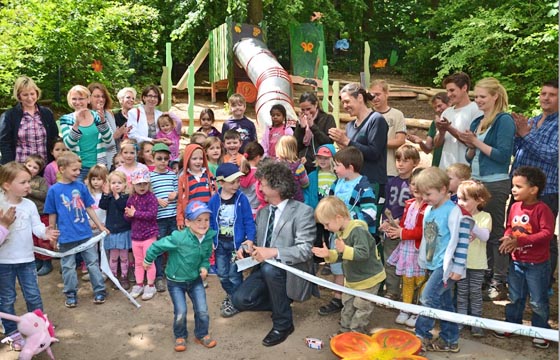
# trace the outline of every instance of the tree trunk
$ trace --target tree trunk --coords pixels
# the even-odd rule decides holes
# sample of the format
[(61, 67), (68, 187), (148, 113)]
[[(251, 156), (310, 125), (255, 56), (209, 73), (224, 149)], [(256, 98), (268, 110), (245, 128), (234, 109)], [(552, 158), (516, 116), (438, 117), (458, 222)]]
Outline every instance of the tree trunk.
[(248, 0), (248, 23), (254, 25), (259, 25), (259, 24), (263, 19), (263, 1), (261, 0)]

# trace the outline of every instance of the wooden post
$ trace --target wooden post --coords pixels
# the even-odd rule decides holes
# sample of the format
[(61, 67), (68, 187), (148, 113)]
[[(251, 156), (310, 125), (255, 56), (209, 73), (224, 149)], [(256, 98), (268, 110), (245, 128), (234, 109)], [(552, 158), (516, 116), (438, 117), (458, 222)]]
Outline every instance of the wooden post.
[(339, 81), (334, 81), (332, 86), (333, 90), (332, 102), (333, 108), (332, 114), (335, 120), (335, 121), (337, 128), (340, 126), (340, 113), (339, 115), (340, 110), (339, 85)]
[(323, 69), (322, 89), (323, 93), (322, 106), (323, 111), (327, 112), (328, 114), (329, 110), (329, 83), (328, 66), (324, 64)]
[(161, 85), (163, 90), (164, 96), (162, 103), (160, 105), (160, 109), (165, 112), (170, 110), (172, 102), (172, 88), (173, 86), (171, 76), (172, 66), (171, 43), (167, 41), (166, 46), (166, 64), (163, 68), (162, 76), (161, 81)]
[(370, 84), (370, 68), (369, 64), (370, 60), (370, 47), (368, 41), (364, 41), (364, 71), (363, 69), (364, 78), (363, 80), (365, 83), (361, 85), (366, 89), (368, 89)]
[(187, 79), (188, 97), (188, 113), (189, 121), (188, 134), (191, 135), (194, 131), (194, 109), (195, 93), (194, 89), (195, 81), (195, 73), (194, 66), (191, 64), (188, 69), (189, 74)]

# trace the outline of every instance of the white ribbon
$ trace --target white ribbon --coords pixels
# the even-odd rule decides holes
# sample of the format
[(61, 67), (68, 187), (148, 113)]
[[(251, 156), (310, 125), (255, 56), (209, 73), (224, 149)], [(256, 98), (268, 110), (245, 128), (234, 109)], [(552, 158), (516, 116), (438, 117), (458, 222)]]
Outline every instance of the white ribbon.
[(104, 243), (102, 240), (106, 237), (106, 232), (103, 232), (98, 235), (88, 240), (88, 241), (62, 253), (49, 250), (38, 247), (34, 247), (34, 252), (47, 256), (58, 258), (76, 254), (90, 248), (99, 242), (100, 244), (100, 270), (107, 275), (107, 276), (129, 300), (133, 304), (138, 308), (142, 307), (120, 284), (120, 282), (114, 276), (110, 268), (104, 247)]
[(558, 330), (548, 329), (512, 323), (491, 319), (483, 318), (430, 308), (418, 305), (399, 302), (375, 295), (341, 286), (310, 274), (277, 261), (273, 260), (266, 260), (267, 263), (280, 268), (311, 282), (324, 287), (368, 300), (384, 306), (388, 308), (394, 308), (402, 311), (432, 318), (485, 329), (509, 333), (517, 335), (540, 338), (556, 342), (559, 342), (559, 334)]

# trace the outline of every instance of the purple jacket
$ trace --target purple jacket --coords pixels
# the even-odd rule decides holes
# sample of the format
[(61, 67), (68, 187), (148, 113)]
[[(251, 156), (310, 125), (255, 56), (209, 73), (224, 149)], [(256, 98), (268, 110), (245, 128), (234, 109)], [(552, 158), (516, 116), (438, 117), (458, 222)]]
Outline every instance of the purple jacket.
[(132, 218), (125, 215), (125, 219), (131, 222), (131, 239), (134, 241), (144, 241), (158, 236), (159, 230), (157, 224), (157, 216), (158, 204), (156, 196), (152, 192), (148, 192), (143, 195), (136, 194), (130, 195), (126, 205), (128, 207), (134, 206), (136, 211)]

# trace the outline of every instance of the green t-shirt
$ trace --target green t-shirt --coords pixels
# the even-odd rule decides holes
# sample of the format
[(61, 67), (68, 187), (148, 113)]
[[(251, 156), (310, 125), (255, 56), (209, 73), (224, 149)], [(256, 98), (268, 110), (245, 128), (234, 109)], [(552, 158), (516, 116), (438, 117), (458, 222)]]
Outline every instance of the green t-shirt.
[[(432, 161), (432, 166), (438, 167), (439, 165), (442, 153), (442, 146), (433, 148), (432, 153), (433, 156)], [(427, 136), (432, 137), (430, 138), (435, 139), (436, 132), (435, 121), (433, 121), (428, 131)]]
[(85, 127), (79, 125), (79, 129), (82, 134), (82, 136), (79, 141), (80, 152), (79, 155), (82, 161), (82, 166), (88, 168), (92, 167), (97, 164), (97, 149), (98, 139), (99, 133), (94, 122), (90, 125)]

